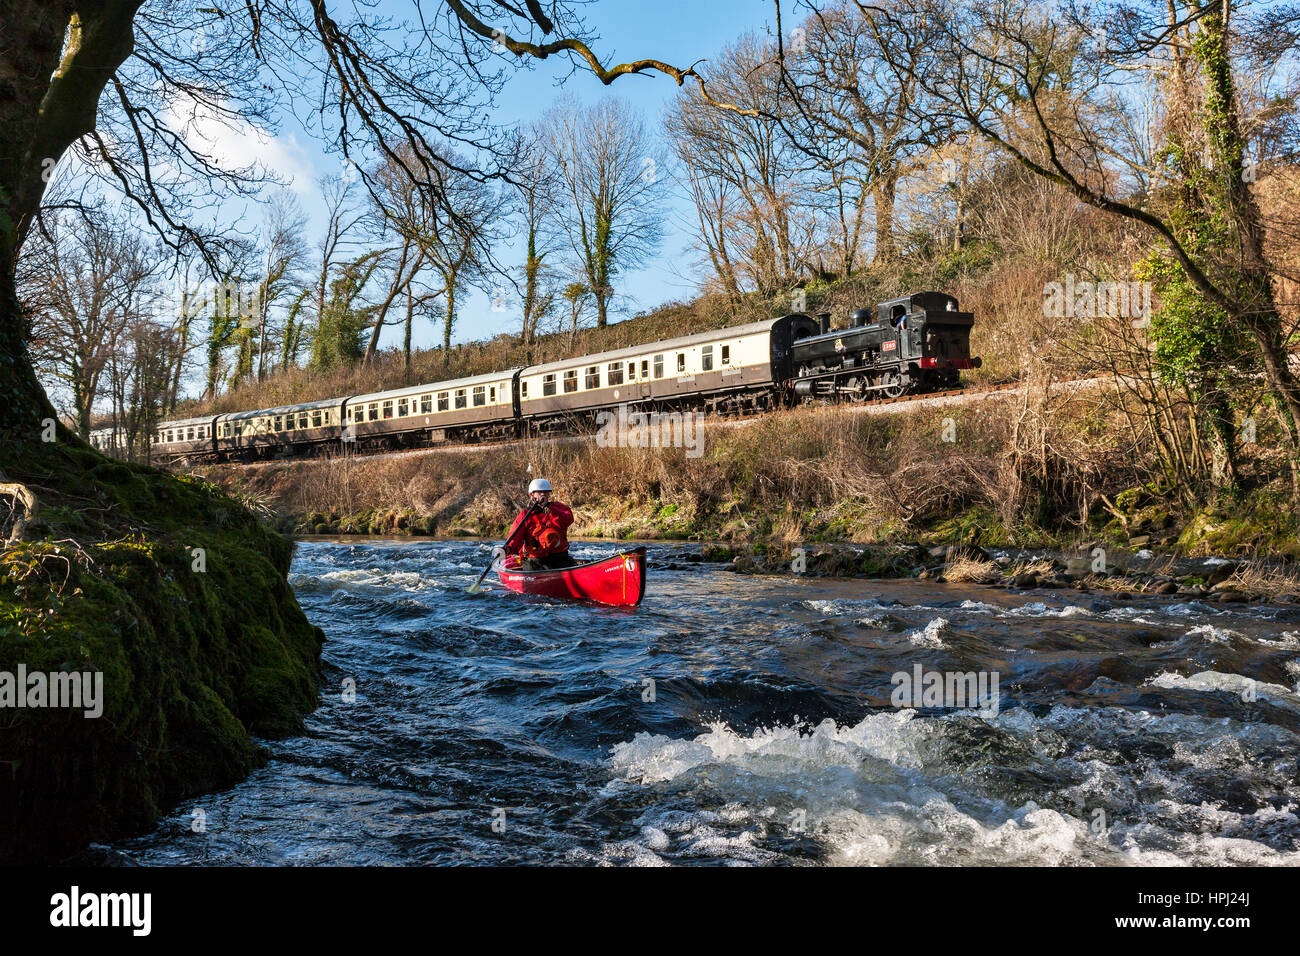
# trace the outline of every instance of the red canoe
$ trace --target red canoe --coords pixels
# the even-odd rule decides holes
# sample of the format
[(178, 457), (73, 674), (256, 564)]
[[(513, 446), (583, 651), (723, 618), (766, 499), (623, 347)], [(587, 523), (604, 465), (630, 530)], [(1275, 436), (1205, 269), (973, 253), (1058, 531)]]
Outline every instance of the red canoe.
[(554, 598), (583, 599), (614, 606), (637, 606), (644, 597), (646, 548), (638, 548), (598, 561), (555, 570), (528, 572), (518, 571), (519, 557), (511, 555), (497, 571), (504, 587), (516, 592), (541, 595)]

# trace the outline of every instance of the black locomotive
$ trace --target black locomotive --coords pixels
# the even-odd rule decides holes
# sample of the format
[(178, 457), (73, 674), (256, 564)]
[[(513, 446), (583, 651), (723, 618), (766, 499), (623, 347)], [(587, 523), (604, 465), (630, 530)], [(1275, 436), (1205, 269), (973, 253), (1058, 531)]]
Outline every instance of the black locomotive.
[(870, 398), (893, 397), (952, 386), (958, 382), (960, 370), (981, 367), (981, 359), (970, 355), (969, 337), (974, 314), (960, 311), (955, 297), (938, 292), (923, 292), (879, 303), (874, 320), (870, 309), (861, 309), (851, 313), (849, 329), (829, 330), (829, 313), (819, 316), (822, 333), (797, 340), (792, 346), (793, 391), (800, 398), (841, 396), (860, 401)]

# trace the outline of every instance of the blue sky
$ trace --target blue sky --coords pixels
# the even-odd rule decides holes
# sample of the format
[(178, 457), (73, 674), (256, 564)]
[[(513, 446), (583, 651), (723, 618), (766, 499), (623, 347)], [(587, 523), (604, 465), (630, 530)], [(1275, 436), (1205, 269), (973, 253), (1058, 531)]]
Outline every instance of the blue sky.
[[(771, 0), (601, 0), (585, 8), (586, 23), (599, 38), (593, 45), (605, 64), (649, 56), (681, 66), (712, 55), (747, 30), (765, 31), (773, 20)], [(656, 73), (622, 77), (606, 88), (585, 69), (573, 71), (568, 61), (559, 59), (536, 64), (510, 81), (498, 99), (496, 119), (503, 123), (527, 122), (550, 107), (558, 97), (569, 95), (586, 104), (611, 95), (623, 99), (643, 113), (650, 129), (658, 131), (663, 108), (680, 90), (670, 78)], [(629, 298), (625, 314), (654, 307), (664, 302), (692, 296), (696, 283), (688, 229), (692, 212), (688, 204), (675, 195), (668, 206), (667, 235), (658, 256), (644, 268), (624, 276), (618, 291)], [(339, 161), (287, 117), (273, 143), (246, 145), (266, 164), (294, 180), (291, 187), (311, 221), (311, 243), (315, 244), (325, 217), (315, 181), (320, 175), (339, 172)], [(512, 301), (504, 312), (493, 311), (490, 296), (477, 291), (461, 304), (453, 341), (464, 342), (518, 329), (518, 307)], [(427, 347), (440, 338), (440, 331), (425, 321), (416, 331), (416, 344)], [(412, 8), (408, 0), (386, 0), (385, 6), (396, 17), (408, 17)], [(398, 333), (390, 328), (381, 346), (395, 346)], [(508, 263), (519, 261), (512, 249), (501, 256)]]

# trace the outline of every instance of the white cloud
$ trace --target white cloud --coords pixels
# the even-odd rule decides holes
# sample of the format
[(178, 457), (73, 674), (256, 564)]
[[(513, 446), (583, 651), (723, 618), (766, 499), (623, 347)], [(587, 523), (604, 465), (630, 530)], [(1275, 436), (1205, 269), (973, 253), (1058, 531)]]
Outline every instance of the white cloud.
[(233, 171), (255, 166), (275, 174), (285, 181), (293, 192), (303, 196), (312, 194), (315, 176), (303, 149), (292, 136), (274, 136), (241, 117), (228, 118), (207, 105), (190, 101), (173, 100), (168, 107), (167, 124), (182, 136), (189, 147), (223, 169)]

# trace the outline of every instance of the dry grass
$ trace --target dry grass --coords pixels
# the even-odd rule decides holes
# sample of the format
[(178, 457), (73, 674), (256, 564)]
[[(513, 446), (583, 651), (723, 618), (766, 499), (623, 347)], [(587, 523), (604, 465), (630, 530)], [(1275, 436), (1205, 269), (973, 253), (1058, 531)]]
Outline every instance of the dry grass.
[(1275, 597), (1285, 594), (1293, 594), (1300, 595), (1300, 572), (1292, 568), (1284, 568), (1270, 562), (1249, 561), (1243, 563), (1224, 583), (1224, 589), (1237, 591), (1248, 594)]
[(1031, 574), (1041, 576), (1054, 574), (1055, 568), (1051, 561), (1020, 561), (1007, 568), (1004, 573), (1006, 577), (1013, 578), (1020, 575)]
[(1002, 574), (998, 567), (992, 562), (964, 556), (951, 558), (946, 563), (942, 575), (947, 581), (955, 583), (974, 583), (989, 584), (1001, 580)]

